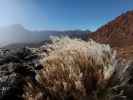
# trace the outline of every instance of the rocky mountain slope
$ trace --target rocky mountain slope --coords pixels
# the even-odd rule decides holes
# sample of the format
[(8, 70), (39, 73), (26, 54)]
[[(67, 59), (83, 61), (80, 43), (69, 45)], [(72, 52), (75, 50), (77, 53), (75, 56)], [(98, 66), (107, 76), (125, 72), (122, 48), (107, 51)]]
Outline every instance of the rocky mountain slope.
[(91, 34), (90, 34), (89, 38), (92, 38), (98, 42), (103, 43), (107, 43), (111, 45), (113, 47), (123, 47), (133, 45), (133, 11), (129, 11), (125, 13), (124, 13), (116, 18), (112, 21), (108, 23), (100, 28), (95, 32), (94, 32)]
[(89, 38), (91, 38), (100, 43), (103, 43), (111, 45), (111, 47), (112, 47), (118, 51), (118, 55), (127, 59), (132, 59), (133, 57), (133, 47), (132, 49), (133, 45), (133, 11), (129, 11), (125, 13), (124, 13), (108, 23), (97, 30), (97, 31), (90, 34), (89, 33)]

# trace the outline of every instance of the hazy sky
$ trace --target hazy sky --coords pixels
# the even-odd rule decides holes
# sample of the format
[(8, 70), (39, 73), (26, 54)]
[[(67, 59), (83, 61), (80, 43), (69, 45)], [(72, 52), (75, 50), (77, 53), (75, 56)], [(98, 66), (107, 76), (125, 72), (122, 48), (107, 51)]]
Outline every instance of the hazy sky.
[(5, 26), (13, 24), (21, 24), (26, 28), (35, 30), (42, 29), (50, 30), (50, 29), (54, 30), (58, 30), (77, 29), (87, 29), (94, 30), (100, 26), (111, 20), (122, 13), (128, 10), (133, 10), (133, 0), (0, 0), (0, 26)]

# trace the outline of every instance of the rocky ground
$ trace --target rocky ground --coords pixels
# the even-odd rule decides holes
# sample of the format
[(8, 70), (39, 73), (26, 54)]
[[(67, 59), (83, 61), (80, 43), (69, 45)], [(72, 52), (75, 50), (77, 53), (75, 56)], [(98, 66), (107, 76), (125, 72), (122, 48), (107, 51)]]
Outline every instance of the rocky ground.
[(21, 100), (22, 98), (23, 89), (23, 85), (25, 81), (26, 78), (30, 78), (34, 81), (35, 72), (40, 66), (38, 62), (38, 57), (36, 53), (32, 53), (34, 52), (30, 49), (28, 48), (23, 48), (19, 49), (14, 49), (10, 50), (2, 49), (0, 51), (0, 100), (9, 100), (10, 97), (10, 100)]

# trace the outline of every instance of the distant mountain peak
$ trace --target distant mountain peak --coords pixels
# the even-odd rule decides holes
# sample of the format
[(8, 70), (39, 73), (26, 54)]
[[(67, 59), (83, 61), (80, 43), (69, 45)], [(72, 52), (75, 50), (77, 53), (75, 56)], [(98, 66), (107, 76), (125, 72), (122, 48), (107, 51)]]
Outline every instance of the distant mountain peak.
[(49, 31), (51, 30), (47, 31), (44, 30), (40, 31), (31, 31), (25, 28), (20, 24), (15, 24), (13, 25), (12, 25), (5, 27), (0, 28), (0, 48), (2, 45), (2, 47), (6, 45), (13, 45), (11, 44), (19, 45), (17, 44), (24, 45), (30, 45), (28, 44), (32, 45), (33, 43), (33, 45), (37, 43), (39, 43), (39, 44), (43, 42), (41, 41), (49, 40), (50, 38), (50, 36), (68, 36), (72, 38), (80, 38), (86, 40), (87, 40), (88, 33), (89, 31), (78, 30), (66, 31)]

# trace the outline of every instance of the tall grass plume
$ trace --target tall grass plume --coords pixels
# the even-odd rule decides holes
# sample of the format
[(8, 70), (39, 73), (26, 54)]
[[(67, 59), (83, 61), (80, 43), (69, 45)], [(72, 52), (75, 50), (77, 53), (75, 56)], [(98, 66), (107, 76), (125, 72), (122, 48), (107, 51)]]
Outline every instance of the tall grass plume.
[(108, 83), (115, 69), (115, 52), (111, 49), (109, 45), (99, 44), (92, 40), (89, 40), (88, 42), (78, 39), (71, 39), (67, 37), (63, 37), (61, 38), (55, 37), (57, 38), (52, 38), (52, 44), (49, 44), (46, 46), (48, 51), (46, 55), (39, 61), (42, 63), (43, 67), (39, 72), (38, 70), (36, 77), (37, 85), (33, 85), (32, 82), (27, 82), (27, 84), (25, 88), (25, 92), (24, 97), (27, 100), (85, 100), (83, 99), (90, 97), (88, 98), (93, 98), (89, 100), (97, 99), (96, 92), (100, 89), (107, 88), (109, 83)]

